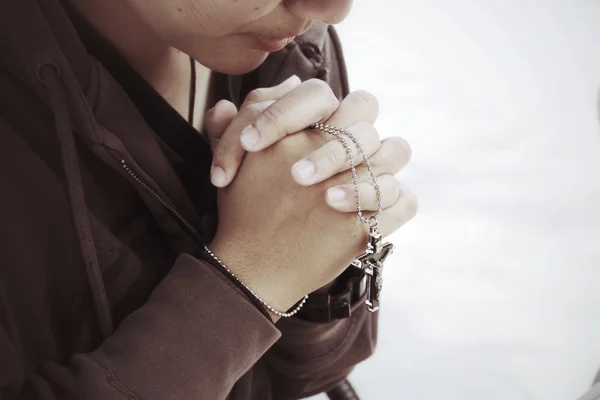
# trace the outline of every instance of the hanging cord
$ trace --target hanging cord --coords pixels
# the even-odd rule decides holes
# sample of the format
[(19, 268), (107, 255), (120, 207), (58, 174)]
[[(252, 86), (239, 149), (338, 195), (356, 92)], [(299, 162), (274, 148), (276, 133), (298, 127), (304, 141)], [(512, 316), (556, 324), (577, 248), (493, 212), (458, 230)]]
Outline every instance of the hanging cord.
[(328, 396), (330, 400), (360, 400), (359, 396), (352, 386), (349, 381), (345, 379), (333, 389), (327, 392), (327, 396)]
[(188, 123), (192, 126), (194, 126), (194, 115), (196, 99), (196, 62), (194, 58), (190, 56), (191, 79), (190, 86), (189, 104), (188, 117)]
[(50, 96), (51, 107), (55, 120), (57, 134), (60, 147), (73, 218), (81, 248), (81, 252), (97, 315), (101, 332), (104, 338), (109, 337), (113, 330), (113, 325), (109, 303), (107, 298), (91, 231), (89, 216), (85, 200), (75, 141), (73, 134), (73, 127), (60, 78), (61, 70), (55, 64), (47, 63), (38, 67), (38, 78), (46, 87)]

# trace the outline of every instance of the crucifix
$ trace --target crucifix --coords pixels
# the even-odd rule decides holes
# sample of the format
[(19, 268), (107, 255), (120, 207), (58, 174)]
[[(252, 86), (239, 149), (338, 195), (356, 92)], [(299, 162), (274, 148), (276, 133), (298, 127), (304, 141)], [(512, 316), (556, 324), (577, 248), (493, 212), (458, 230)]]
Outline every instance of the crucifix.
[(369, 241), (367, 249), (365, 253), (358, 257), (352, 262), (352, 266), (361, 269), (366, 273), (367, 279), (367, 295), (366, 304), (369, 311), (376, 312), (379, 308), (379, 302), (380, 294), (382, 289), (383, 281), (382, 275), (384, 263), (386, 258), (394, 252), (394, 246), (390, 243), (382, 244), (382, 238), (376, 226), (371, 226), (369, 234)]
[[(315, 123), (309, 127), (313, 129), (317, 129), (335, 136), (342, 144), (347, 152), (354, 185), (356, 194), (357, 206), (357, 214), (360, 220), (369, 225), (369, 240), (366, 252), (360, 256), (354, 259), (351, 265), (364, 271), (367, 277), (367, 297), (366, 304), (369, 311), (374, 312), (379, 309), (379, 299), (383, 281), (382, 276), (383, 264), (386, 258), (393, 252), (394, 246), (390, 243), (382, 244), (382, 237), (378, 229), (378, 219), (382, 210), (382, 202), (381, 189), (364, 148), (358, 140), (355, 134), (347, 129), (321, 123)], [(361, 199), (356, 168), (356, 164), (354, 160), (353, 152), (346, 137), (352, 141), (360, 153), (371, 178), (377, 197), (378, 203), (378, 207), (374, 215), (367, 218), (364, 216), (361, 204)]]

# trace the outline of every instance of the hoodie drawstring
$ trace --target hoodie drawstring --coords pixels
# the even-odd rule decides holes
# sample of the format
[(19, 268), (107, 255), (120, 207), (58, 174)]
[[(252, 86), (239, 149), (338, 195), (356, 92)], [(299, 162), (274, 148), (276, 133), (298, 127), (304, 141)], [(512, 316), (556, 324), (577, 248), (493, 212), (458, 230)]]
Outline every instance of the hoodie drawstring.
[(110, 336), (113, 330), (113, 325), (110, 307), (104, 286), (91, 230), (90, 221), (86, 204), (73, 131), (73, 126), (68, 108), (64, 89), (61, 83), (61, 69), (53, 63), (48, 62), (39, 66), (37, 70), (37, 78), (47, 89), (50, 97), (50, 104), (55, 120), (57, 134), (60, 147), (72, 213), (86, 273), (103, 338)]

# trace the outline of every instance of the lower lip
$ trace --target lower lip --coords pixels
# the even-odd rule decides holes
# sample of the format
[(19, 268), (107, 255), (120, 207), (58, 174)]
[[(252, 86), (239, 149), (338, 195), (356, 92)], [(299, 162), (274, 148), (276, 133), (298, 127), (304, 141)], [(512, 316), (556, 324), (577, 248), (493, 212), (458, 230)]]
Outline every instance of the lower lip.
[(270, 52), (274, 52), (282, 49), (289, 43), (294, 39), (294, 37), (284, 38), (270, 38), (262, 36), (254, 36), (255, 41), (259, 49), (263, 51)]

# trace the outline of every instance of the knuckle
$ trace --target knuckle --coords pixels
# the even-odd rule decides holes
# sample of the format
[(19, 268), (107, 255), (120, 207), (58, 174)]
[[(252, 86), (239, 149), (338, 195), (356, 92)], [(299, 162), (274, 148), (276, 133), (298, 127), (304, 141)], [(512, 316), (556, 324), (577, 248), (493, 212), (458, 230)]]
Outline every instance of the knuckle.
[(215, 148), (214, 152), (213, 157), (215, 160), (224, 161), (227, 157), (232, 152), (232, 148), (230, 144), (226, 141), (224, 140), (220, 140), (222, 141), (219, 141)]
[[(360, 121), (353, 124), (348, 128), (356, 137), (369, 157), (376, 154), (381, 147), (382, 144), (379, 135), (379, 133), (372, 123), (365, 121)], [(353, 145), (353, 154), (361, 155), (356, 145)]]
[(372, 123), (368, 123), (368, 132), (370, 133), (369, 138), (371, 138), (371, 140), (376, 140), (380, 147), (381, 143), (380, 136), (379, 132)]
[(275, 103), (269, 107), (265, 110), (264, 110), (260, 116), (256, 121), (257, 125), (261, 125), (264, 127), (279, 127), (281, 118), (284, 113), (282, 109)]
[(366, 144), (373, 146), (377, 151), (381, 147), (381, 143), (380, 136), (378, 131), (372, 123), (367, 121), (361, 121), (354, 125), (363, 133), (364, 139), (367, 143)]
[(337, 166), (339, 162), (339, 155), (337, 146), (335, 146), (333, 141), (329, 141), (324, 147), (324, 154), (327, 161), (333, 165)]
[[(380, 191), (383, 205), (387, 208), (391, 206), (397, 202), (399, 195), (399, 188), (396, 180), (392, 175), (384, 174), (378, 178), (378, 183), (380, 187)], [(373, 197), (373, 201), (378, 201), (377, 191), (371, 185), (370, 189)]]
[(259, 110), (259, 108), (258, 104), (260, 104), (260, 102), (255, 102), (245, 105), (246, 110), (247, 110), (252, 114), (260, 114), (262, 111)]
[(392, 187), (392, 204), (396, 203), (400, 197), (402, 193), (402, 190), (400, 182), (392, 176), (391, 177), (392, 182), (393, 180)]
[(331, 95), (328, 99), (329, 106), (332, 111), (337, 109), (340, 105), (340, 102), (338, 98), (331, 91)]
[(386, 191), (391, 190), (396, 190), (397, 186), (398, 186), (398, 182), (393, 175), (389, 174), (385, 173), (387, 174), (382, 174), (378, 179), (380, 185), (382, 190)]
[(258, 116), (259, 115), (275, 103), (273, 102), (268, 101), (265, 101), (261, 102), (256, 102), (248, 104), (245, 106), (248, 111), (254, 116)]
[(374, 132), (378, 134), (373, 124), (367, 121), (359, 121), (354, 123), (351, 127), (353, 131), (369, 133), (370, 134)]
[(305, 84), (317, 93), (314, 95), (320, 96), (326, 98), (328, 102), (329, 102), (333, 105), (339, 105), (339, 101), (335, 95), (329, 84), (322, 80), (314, 78), (308, 80)]
[(265, 99), (264, 90), (265, 89), (259, 88), (253, 90), (247, 95), (244, 103), (248, 103), (259, 102)]
[(330, 92), (331, 93), (333, 93), (331, 87), (324, 81), (319, 79), (313, 78), (311, 78), (304, 83), (311, 88), (313, 90), (318, 91), (322, 94)]
[(395, 155), (391, 152), (379, 151), (370, 159), (371, 165), (379, 171), (385, 173), (392, 173), (394, 169), (391, 164), (395, 162)]
[(398, 142), (397, 145), (402, 148), (401, 149), (400, 151), (402, 151), (409, 161), (412, 156), (412, 148), (408, 142), (408, 141), (402, 138), (398, 138)]
[(214, 110), (231, 105), (232, 105), (235, 107), (231, 102), (225, 99), (222, 99), (218, 101), (213, 108), (213, 110)]
[(395, 160), (401, 160), (405, 163), (411, 160), (412, 154), (412, 149), (408, 142), (404, 139), (399, 137), (394, 137), (387, 140), (390, 147), (387, 155), (390, 159)]
[[(375, 210), (378, 204), (378, 197), (377, 192), (374, 186), (370, 183), (365, 183), (363, 187), (362, 187), (360, 191), (362, 196), (368, 201), (370, 207)], [(382, 199), (382, 203), (385, 203), (387, 193), (383, 189), (381, 192)], [(379, 183), (380, 187), (384, 186), (380, 178)]]
[(364, 107), (368, 107), (375, 111), (377, 115), (379, 112), (379, 102), (375, 96), (371, 93), (367, 91), (363, 90), (358, 90), (349, 94), (353, 102), (357, 103), (358, 106)]
[(411, 218), (415, 217), (418, 212), (419, 208), (419, 203), (418, 198), (412, 193), (408, 192), (404, 194), (405, 199), (404, 204), (405, 202), (405, 212), (408, 218), (409, 219), (413, 219)]
[(376, 108), (379, 108), (379, 104), (378, 100), (375, 95), (365, 90), (358, 90), (350, 93), (350, 95), (356, 96), (357, 101), (361, 101), (366, 105)]

